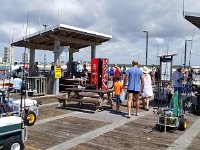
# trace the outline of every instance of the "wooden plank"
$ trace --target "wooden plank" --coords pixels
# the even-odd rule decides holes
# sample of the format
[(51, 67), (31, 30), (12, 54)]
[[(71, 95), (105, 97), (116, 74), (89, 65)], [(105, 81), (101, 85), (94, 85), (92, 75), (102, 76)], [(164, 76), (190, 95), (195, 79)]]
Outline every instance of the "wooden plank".
[[(176, 130), (172, 132), (165, 133), (155, 130), (156, 119), (158, 119), (153, 115), (149, 115), (138, 119), (133, 122), (130, 122), (113, 130), (113, 131), (108, 132), (103, 135), (93, 139), (87, 142), (79, 144), (79, 145), (70, 149), (70, 150), (74, 150), (83, 148), (93, 147), (97, 149), (125, 149), (130, 150), (135, 149), (150, 150), (157, 149), (164, 150), (168, 147), (177, 139), (178, 139), (183, 132), (178, 130)], [(192, 119), (189, 119), (188, 118), (189, 126), (195, 121), (194, 116), (191, 116)], [(197, 148), (196, 144), (198, 144), (198, 139), (194, 142), (195, 146), (192, 147)], [(190, 118), (190, 114), (189, 117)]]
[(68, 117), (64, 118), (49, 122), (45, 124), (38, 125), (30, 127), (29, 130), (29, 135), (28, 140), (25, 144), (29, 146), (27, 147), (33, 147), (39, 149), (46, 149), (60, 143), (79, 136), (83, 134), (105, 125), (110, 124), (103, 122), (77, 118), (75, 117)]

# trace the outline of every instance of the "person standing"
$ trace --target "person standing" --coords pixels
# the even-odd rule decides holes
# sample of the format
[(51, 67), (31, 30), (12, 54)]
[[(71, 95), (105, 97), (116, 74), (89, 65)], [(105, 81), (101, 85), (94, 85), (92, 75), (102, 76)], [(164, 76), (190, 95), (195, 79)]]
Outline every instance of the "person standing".
[(144, 76), (144, 93), (143, 91), (142, 96), (143, 108), (147, 111), (149, 111), (149, 99), (152, 95), (153, 96), (152, 84), (151, 80), (151, 76), (149, 75), (149, 71), (147, 67), (145, 65), (142, 69), (143, 73), (144, 73), (143, 78)]
[(34, 76), (39, 76), (39, 71), (38, 62), (35, 62), (33, 73)]
[(175, 91), (182, 92), (182, 80), (184, 79), (184, 75), (181, 70), (182, 70), (182, 68), (184, 67), (180, 66), (176, 69), (177, 70), (173, 72), (172, 77), (173, 83), (174, 93), (177, 92)]
[[(86, 64), (83, 65), (82, 76), (83, 77), (82, 84), (84, 86), (86, 86), (88, 78), (88, 71), (86, 67)], [(84, 82), (84, 83), (83, 84), (83, 82)]]
[(152, 66), (152, 76), (153, 86), (155, 83), (155, 78), (156, 68), (154, 64)]
[(80, 61), (78, 61), (77, 64), (77, 72), (80, 73), (82, 72), (83, 68), (83, 67)]
[(118, 77), (121, 75), (121, 71), (119, 67), (116, 65), (115, 65), (114, 69), (113, 82), (113, 86), (115, 81), (116, 82)]
[(117, 80), (114, 84), (115, 99), (116, 105), (116, 113), (120, 113), (120, 112), (119, 108), (121, 103), (122, 103), (122, 100), (120, 98), (120, 94), (122, 93), (122, 89), (123, 85), (121, 82), (121, 77), (117, 77)]
[(123, 79), (126, 73), (126, 69), (127, 70), (125, 65), (124, 64), (122, 72), (123, 76)]
[(134, 98), (136, 105), (136, 116), (139, 116), (139, 93), (142, 92), (143, 94), (144, 86), (144, 79), (142, 70), (138, 68), (138, 62), (136, 61), (132, 61), (132, 67), (127, 70), (124, 79), (123, 87), (124, 89), (127, 82), (128, 82), (127, 90), (128, 94), (128, 118), (130, 118), (131, 114), (131, 106), (133, 99)]
[(109, 72), (111, 82), (112, 80), (113, 82), (113, 78), (114, 72), (113, 66), (111, 66)]

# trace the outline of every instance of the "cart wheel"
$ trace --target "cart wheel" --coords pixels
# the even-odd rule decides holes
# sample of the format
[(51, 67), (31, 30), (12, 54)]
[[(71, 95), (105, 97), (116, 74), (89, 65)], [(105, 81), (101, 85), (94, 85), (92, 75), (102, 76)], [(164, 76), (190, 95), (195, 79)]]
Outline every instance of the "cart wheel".
[(158, 124), (156, 124), (155, 129), (158, 131), (163, 131), (164, 130), (164, 126), (162, 126)]
[(185, 129), (186, 131), (187, 125), (187, 121), (182, 115), (179, 122), (179, 126), (180, 130), (184, 131)]
[(8, 150), (23, 150), (24, 149), (24, 145), (21, 139), (20, 138), (15, 136), (16, 137), (11, 137), (7, 139), (5, 145), (4, 144), (3, 149)]
[(27, 118), (27, 125), (30, 126), (34, 125), (34, 124), (36, 121), (36, 114), (32, 111), (28, 111)]

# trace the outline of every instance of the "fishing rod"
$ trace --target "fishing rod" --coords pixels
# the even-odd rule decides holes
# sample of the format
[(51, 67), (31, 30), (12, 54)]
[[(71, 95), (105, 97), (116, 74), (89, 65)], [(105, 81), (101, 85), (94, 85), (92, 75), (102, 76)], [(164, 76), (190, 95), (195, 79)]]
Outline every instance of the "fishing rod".
[(195, 28), (194, 28), (191, 41), (191, 44), (189, 57), (189, 65), (188, 66), (190, 67), (191, 56), (191, 52), (193, 44), (193, 40), (195, 31)]
[[(9, 77), (9, 88), (10, 88), (11, 82), (12, 71), (13, 57), (13, 48), (10, 43), (10, 56), (11, 54), (10, 59), (11, 57), (10, 62), (10, 64), (9, 68), (10, 66)], [(13, 27), (13, 31), (11, 43), (13, 43), (14, 39), (14, 29)], [(8, 102), (10, 99), (9, 94), (10, 96), (10, 89), (8, 91)]]
[(27, 21), (26, 32), (25, 43), (24, 56), (23, 55), (24, 59), (24, 63), (23, 61), (24, 65), (23, 63), (24, 66), (22, 72), (22, 79), (21, 94), (21, 100), (20, 109), (21, 113), (20, 111), (20, 115), (22, 118), (22, 112), (24, 111), (25, 105), (25, 97), (24, 100), (24, 106), (22, 110), (23, 95), (23, 89), (25, 91), (24, 95), (25, 94), (26, 97), (26, 86), (25, 73), (25, 62), (26, 48), (26, 44), (27, 40), (26, 42), (27, 38), (28, 27), (29, 19), (29, 13), (28, 11), (27, 17)]

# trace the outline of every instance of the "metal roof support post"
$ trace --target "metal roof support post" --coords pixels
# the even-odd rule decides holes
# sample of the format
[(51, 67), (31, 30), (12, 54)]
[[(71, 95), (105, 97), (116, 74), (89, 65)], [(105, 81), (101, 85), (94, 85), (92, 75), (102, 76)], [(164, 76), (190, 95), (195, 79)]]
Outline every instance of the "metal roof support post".
[(96, 45), (91, 45), (91, 58), (95, 58), (96, 54)]
[(30, 54), (29, 58), (30, 56), (29, 63), (29, 76), (32, 77), (33, 75), (33, 70), (34, 72), (33, 68), (34, 70), (35, 56), (35, 49), (30, 49)]
[(69, 48), (69, 60), (67, 68), (68, 66), (68, 72), (71, 72), (72, 74), (72, 70), (73, 56), (73, 52), (71, 48)]
[[(61, 52), (60, 41), (56, 40), (54, 42), (54, 51), (53, 49), (54, 55), (54, 66), (59, 65), (60, 65), (60, 58)], [(58, 95), (59, 93), (59, 78), (54, 78), (53, 89), (53, 95)]]

